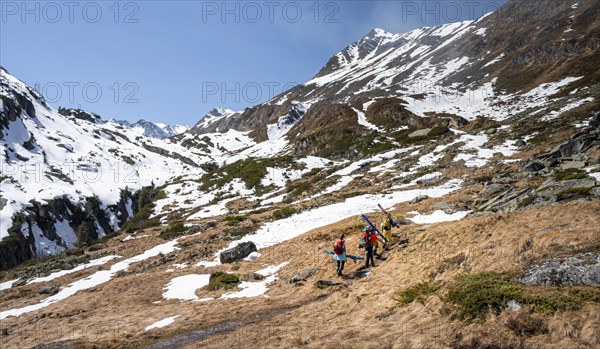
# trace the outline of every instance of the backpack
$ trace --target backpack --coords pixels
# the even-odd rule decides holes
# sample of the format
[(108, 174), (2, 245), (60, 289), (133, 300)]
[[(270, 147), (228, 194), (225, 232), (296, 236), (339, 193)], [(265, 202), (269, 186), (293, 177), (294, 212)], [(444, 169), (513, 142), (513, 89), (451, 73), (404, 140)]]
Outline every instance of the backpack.
[(361, 242), (364, 242), (364, 246), (372, 246), (373, 242), (372, 238), (370, 233), (364, 233)]
[(340, 255), (344, 253), (344, 242), (341, 240), (339, 240), (335, 243), (334, 248), (334, 252), (336, 255)]

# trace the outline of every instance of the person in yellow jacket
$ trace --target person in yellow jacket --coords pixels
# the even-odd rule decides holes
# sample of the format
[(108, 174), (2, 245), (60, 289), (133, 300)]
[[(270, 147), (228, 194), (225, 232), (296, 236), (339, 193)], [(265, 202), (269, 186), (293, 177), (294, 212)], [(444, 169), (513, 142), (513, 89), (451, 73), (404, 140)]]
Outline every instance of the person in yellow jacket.
[(381, 224), (381, 229), (384, 236), (387, 240), (388, 241), (383, 243), (383, 248), (384, 250), (388, 249), (391, 244), (392, 232), (392, 222), (390, 218), (386, 217), (382, 223)]

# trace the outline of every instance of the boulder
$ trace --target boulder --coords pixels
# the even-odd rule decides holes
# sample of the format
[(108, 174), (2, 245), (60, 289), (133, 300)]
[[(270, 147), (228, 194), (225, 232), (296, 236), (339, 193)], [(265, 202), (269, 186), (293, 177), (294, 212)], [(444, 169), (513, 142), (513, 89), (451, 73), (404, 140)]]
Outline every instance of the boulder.
[(538, 172), (544, 169), (545, 167), (545, 165), (541, 162), (537, 161), (533, 161), (531, 162), (530, 162), (524, 166), (524, 169), (529, 172)]
[(497, 194), (506, 190), (507, 190), (507, 186), (502, 184), (494, 183), (487, 185), (480, 193), (481, 195), (486, 196)]
[(526, 141), (523, 140), (523, 139), (519, 139), (515, 142), (515, 146), (520, 148), (525, 146), (527, 145)]
[(60, 285), (56, 284), (55, 284), (41, 288), (39, 292), (40, 294), (53, 295), (57, 294), (60, 290)]
[(300, 273), (299, 273), (287, 281), (288, 283), (292, 284), (304, 281), (308, 278), (312, 276), (316, 273), (316, 269), (311, 267), (303, 269)]
[(220, 262), (224, 264), (228, 263), (232, 263), (236, 261), (240, 260), (246, 257), (252, 253), (257, 251), (257, 247), (253, 242), (249, 241), (250, 242), (244, 242), (239, 244), (235, 247), (224, 251), (219, 254)]
[(409, 138), (417, 138), (424, 137), (428, 136), (428, 135), (431, 130), (432, 129), (422, 129), (415, 131), (408, 135)]
[(560, 169), (564, 170), (573, 169), (580, 169), (586, 166), (586, 163), (582, 161), (567, 161), (569, 162), (565, 162), (560, 165)]
[(318, 280), (315, 284), (316, 287), (321, 288), (325, 288), (335, 286), (339, 286), (344, 285), (340, 282), (335, 280)]
[(253, 274), (245, 274), (240, 276), (240, 280), (245, 282), (260, 281), (265, 279), (265, 277), (263, 275), (255, 273), (251, 273)]
[(591, 253), (587, 253), (549, 262), (534, 266), (525, 272), (524, 276), (519, 279), (519, 282), (526, 284), (547, 285), (555, 286), (564, 285), (588, 285), (595, 286), (600, 285), (600, 254)]
[(409, 202), (412, 204), (415, 204), (426, 200), (429, 199), (429, 196), (425, 195), (420, 195), (418, 196)]
[(486, 130), (485, 133), (485, 134), (492, 135), (496, 133), (497, 131), (497, 129), (495, 128), (490, 128)]

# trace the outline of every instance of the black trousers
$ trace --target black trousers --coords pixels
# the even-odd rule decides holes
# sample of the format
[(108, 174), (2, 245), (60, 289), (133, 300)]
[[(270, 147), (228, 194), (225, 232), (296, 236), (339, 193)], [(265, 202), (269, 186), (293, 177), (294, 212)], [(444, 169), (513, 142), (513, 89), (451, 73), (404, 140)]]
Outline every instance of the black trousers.
[(368, 267), (369, 267), (369, 261), (371, 261), (371, 265), (374, 266), (375, 266), (374, 259), (374, 255), (373, 246), (367, 246), (365, 247), (366, 253), (366, 262), (365, 266)]
[(338, 274), (342, 273), (343, 270), (345, 265), (345, 261), (337, 261), (337, 272)]

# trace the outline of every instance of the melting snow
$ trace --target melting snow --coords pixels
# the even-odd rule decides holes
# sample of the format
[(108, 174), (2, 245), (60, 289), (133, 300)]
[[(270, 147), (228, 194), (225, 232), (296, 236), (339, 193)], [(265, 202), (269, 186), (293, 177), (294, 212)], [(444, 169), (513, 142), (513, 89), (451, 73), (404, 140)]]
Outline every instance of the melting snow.
[(156, 322), (151, 325), (147, 326), (144, 331), (148, 331), (157, 328), (162, 328), (170, 325), (174, 323), (175, 319), (176, 319), (181, 315), (177, 315), (175, 316), (169, 317), (162, 320)]
[(417, 224), (430, 224), (442, 222), (454, 221), (463, 219), (463, 218), (472, 211), (467, 211), (457, 212), (452, 214), (448, 214), (440, 210), (438, 210), (428, 215), (422, 215), (417, 212), (409, 212), (415, 216), (408, 218)]

